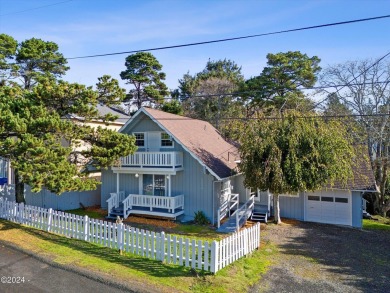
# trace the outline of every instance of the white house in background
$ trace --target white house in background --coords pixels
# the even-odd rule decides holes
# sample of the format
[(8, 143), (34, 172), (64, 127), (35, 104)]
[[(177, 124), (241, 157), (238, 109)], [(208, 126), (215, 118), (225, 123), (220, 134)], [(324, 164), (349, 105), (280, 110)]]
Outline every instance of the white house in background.
[[(258, 192), (252, 193), (243, 186), (244, 176), (238, 173), (237, 164), (239, 160), (237, 145), (224, 139), (212, 125), (204, 121), (193, 119), (143, 107), (118, 131), (135, 136), (138, 149), (135, 154), (121, 158), (120, 164), (102, 172), (101, 206), (108, 209), (108, 213), (113, 217), (120, 216), (125, 218), (132, 214), (156, 216), (167, 218), (178, 218), (185, 221), (194, 219), (195, 212), (202, 211), (213, 224), (219, 225), (221, 219), (230, 215), (231, 228), (234, 229), (249, 217), (265, 219), (272, 214), (272, 196), (267, 192)], [(369, 164), (364, 163), (354, 170), (355, 179), (344, 188), (337, 184), (331, 188), (325, 188), (316, 192), (303, 192), (296, 195), (285, 195), (280, 198), (281, 216), (306, 221), (346, 225), (360, 228), (362, 224), (362, 192), (375, 190), (375, 182)]]

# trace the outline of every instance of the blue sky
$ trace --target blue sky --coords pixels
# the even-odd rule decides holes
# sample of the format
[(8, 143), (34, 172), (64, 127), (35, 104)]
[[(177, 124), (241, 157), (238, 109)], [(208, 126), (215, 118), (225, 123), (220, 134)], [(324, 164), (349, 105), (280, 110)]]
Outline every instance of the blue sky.
[[(323, 0), (302, 1), (298, 0), (218, 1), (179, 1), (77, 0), (63, 2), (67, 0), (0, 0), (0, 32), (9, 34), (19, 41), (34, 37), (56, 42), (65, 57), (71, 57), (134, 50), (249, 35), (335, 22), (390, 14), (390, 1), (384, 0)], [(202, 70), (208, 60), (231, 59), (241, 66), (244, 76), (248, 78), (259, 74), (266, 63), (266, 54), (298, 50), (311, 56), (316, 55), (322, 59), (321, 66), (359, 59), (378, 58), (390, 51), (390, 18), (381, 20), (243, 40), (152, 52), (161, 63), (167, 76), (166, 83), (170, 89), (176, 88), (181, 77), (188, 71), (193, 74)], [(63, 79), (93, 86), (101, 75), (108, 74), (118, 79), (121, 71), (125, 69), (124, 65), (126, 54), (117, 56), (69, 60), (70, 69)]]

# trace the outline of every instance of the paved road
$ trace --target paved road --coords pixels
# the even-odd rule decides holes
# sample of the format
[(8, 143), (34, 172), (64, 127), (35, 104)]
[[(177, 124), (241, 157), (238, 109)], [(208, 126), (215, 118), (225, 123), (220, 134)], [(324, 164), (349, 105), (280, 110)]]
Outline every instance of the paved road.
[[(88, 293), (107, 292), (113, 293), (126, 292), (112, 287), (108, 285), (60, 268), (49, 265), (23, 253), (8, 247), (3, 246), (0, 242), (0, 292), (4, 293), (27, 292), (31, 293), (46, 292), (54, 292), (58, 293), (63, 292), (84, 292)], [(13, 284), (5, 283), (4, 278), (6, 282), (11, 281), (19, 281), (20, 283)]]

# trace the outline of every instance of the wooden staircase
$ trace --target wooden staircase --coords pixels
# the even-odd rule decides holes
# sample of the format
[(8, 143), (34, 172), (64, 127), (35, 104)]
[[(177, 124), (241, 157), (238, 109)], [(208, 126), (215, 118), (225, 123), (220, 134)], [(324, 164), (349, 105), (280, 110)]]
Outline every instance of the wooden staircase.
[(123, 203), (121, 203), (120, 202), (119, 207), (114, 207), (111, 211), (108, 216), (104, 217), (107, 219), (116, 220), (118, 215), (119, 216), (122, 218), (123, 218)]
[(252, 220), (250, 221), (262, 222), (267, 223), (268, 219), (267, 213), (266, 212), (258, 211), (254, 210), (252, 214), (250, 219)]

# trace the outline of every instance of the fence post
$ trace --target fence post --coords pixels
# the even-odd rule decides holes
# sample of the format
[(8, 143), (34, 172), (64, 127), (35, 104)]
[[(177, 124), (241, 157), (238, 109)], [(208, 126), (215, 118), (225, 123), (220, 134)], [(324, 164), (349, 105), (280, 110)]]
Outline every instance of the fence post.
[(161, 232), (161, 236), (160, 241), (161, 239), (160, 248), (160, 259), (163, 263), (165, 259), (165, 233), (163, 232)]
[(48, 212), (47, 221), (47, 232), (50, 232), (51, 231), (52, 221), (52, 216), (53, 212), (52, 208), (49, 208)]
[(84, 241), (88, 241), (89, 227), (89, 220), (87, 215), (85, 215), (84, 218), (84, 223), (83, 221), (84, 227)]
[(17, 219), (18, 203), (14, 202), (13, 213), (13, 222), (17, 222), (18, 219)]
[(20, 203), (18, 206), (18, 212), (19, 210), (18, 217), (18, 221), (21, 225), (23, 222), (23, 217), (24, 207), (24, 203)]
[(123, 223), (119, 223), (117, 226), (117, 243), (120, 255), (122, 255), (123, 247), (123, 227), (124, 227)]
[(218, 242), (214, 240), (211, 244), (211, 258), (210, 271), (215, 274), (218, 270), (218, 262), (219, 248), (219, 244)]

